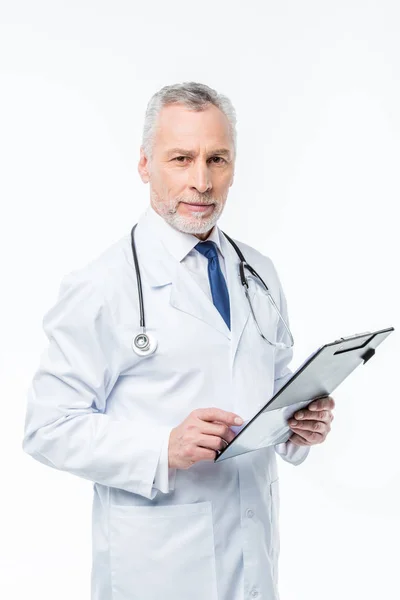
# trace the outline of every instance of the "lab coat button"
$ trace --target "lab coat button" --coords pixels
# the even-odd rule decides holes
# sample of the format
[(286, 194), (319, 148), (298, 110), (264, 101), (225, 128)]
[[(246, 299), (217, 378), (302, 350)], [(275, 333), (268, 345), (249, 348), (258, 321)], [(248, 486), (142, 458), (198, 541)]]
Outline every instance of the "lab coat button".
[(253, 510), (249, 509), (246, 512), (246, 516), (250, 518), (251, 518), (255, 515), (254, 514)]
[(259, 594), (257, 590), (253, 590), (251, 593), (251, 596), (254, 598), (256, 598)]

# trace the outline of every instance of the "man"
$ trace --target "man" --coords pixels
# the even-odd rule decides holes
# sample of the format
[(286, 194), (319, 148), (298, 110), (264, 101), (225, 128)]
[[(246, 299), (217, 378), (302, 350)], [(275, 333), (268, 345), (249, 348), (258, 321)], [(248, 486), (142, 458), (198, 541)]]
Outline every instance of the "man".
[[(233, 181), (236, 150), (235, 112), (229, 100), (205, 85), (194, 82), (163, 87), (148, 103), (138, 169), (143, 183), (150, 183), (150, 206), (140, 219), (134, 234), (142, 283), (147, 332), (157, 339), (156, 352), (144, 357), (133, 352), (132, 341), (139, 330), (139, 300), (130, 233), (109, 248), (96, 260), (63, 278), (58, 301), (46, 314), (42, 323), (50, 342), (29, 391), (24, 450), (47, 465), (94, 481), (92, 600), (212, 600), (277, 599), (277, 565), (279, 550), (277, 453), (294, 465), (304, 461), (311, 445), (322, 442), (329, 431), (334, 404), (330, 396), (312, 403), (290, 423), (294, 433), (288, 442), (215, 463), (217, 452), (233, 439), (237, 417), (250, 418), (290, 376), (291, 350), (271, 346), (258, 333), (238, 276), (238, 256), (217, 225)], [(286, 321), (287, 313), (285, 297), (272, 261), (247, 245), (237, 242), (248, 261), (267, 283)], [(251, 280), (251, 292), (255, 305), (259, 302), (266, 334), (275, 344), (285, 339), (285, 330), (257, 284)]]

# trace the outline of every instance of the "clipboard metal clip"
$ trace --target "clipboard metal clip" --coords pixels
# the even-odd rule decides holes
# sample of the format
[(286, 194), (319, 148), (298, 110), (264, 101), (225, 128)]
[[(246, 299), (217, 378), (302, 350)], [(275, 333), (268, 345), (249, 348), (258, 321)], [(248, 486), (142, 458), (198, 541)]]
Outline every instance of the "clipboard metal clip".
[(362, 358), (364, 362), (362, 363), (365, 364), (375, 353), (375, 349), (371, 348), (369, 348), (365, 354), (360, 358)]

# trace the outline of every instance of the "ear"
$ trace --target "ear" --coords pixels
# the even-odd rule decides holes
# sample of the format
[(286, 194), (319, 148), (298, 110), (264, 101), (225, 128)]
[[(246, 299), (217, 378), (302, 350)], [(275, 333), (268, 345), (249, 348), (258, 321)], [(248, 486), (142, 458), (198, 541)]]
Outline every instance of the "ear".
[(140, 150), (140, 159), (138, 165), (138, 171), (143, 183), (148, 183), (150, 179), (149, 168), (149, 162), (147, 156), (145, 155), (143, 147), (141, 145)]

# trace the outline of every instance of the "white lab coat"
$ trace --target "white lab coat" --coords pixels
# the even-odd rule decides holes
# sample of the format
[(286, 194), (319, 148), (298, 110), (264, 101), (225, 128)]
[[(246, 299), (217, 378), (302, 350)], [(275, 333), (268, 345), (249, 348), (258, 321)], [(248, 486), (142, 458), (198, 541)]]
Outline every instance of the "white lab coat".
[[(231, 306), (231, 332), (218, 312), (181, 263), (172, 258), (149, 228), (145, 214), (139, 221), (135, 236), (142, 278), (146, 323), (159, 342), (155, 355), (139, 358), (130, 347), (139, 325), (138, 293), (129, 233), (86, 266), (67, 275), (62, 282), (58, 300), (42, 321), (49, 343), (29, 390), (23, 450), (44, 464), (94, 481), (92, 534), (93, 538), (92, 600), (277, 600), (277, 564), (279, 552), (278, 515), (278, 476), (275, 449), (293, 464), (300, 464), (309, 450), (289, 444), (257, 450), (219, 463), (204, 460), (185, 470), (169, 469), (171, 490), (164, 494), (153, 485), (163, 443), (168, 433), (197, 408), (217, 407), (240, 414), (247, 421), (290, 375), (291, 350), (275, 350), (257, 333), (238, 275), (238, 257), (228, 241), (221, 233)], [(287, 318), (286, 301), (275, 269), (270, 259), (243, 243), (238, 243), (247, 260), (267, 283), (283, 314)], [(251, 285), (253, 303), (260, 302), (271, 339), (280, 339), (284, 332), (259, 286)]]

